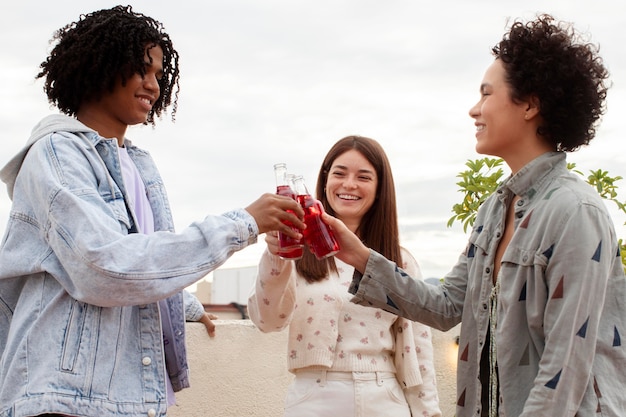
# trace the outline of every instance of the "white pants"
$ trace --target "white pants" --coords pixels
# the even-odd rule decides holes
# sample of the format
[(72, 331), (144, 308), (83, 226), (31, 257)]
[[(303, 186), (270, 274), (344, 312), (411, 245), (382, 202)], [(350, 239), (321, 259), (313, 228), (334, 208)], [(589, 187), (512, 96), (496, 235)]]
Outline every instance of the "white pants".
[(410, 410), (401, 387), (398, 382), (393, 372), (329, 372), (323, 371), (298, 371), (295, 378), (289, 387), (286, 398), (284, 417), (411, 417)]

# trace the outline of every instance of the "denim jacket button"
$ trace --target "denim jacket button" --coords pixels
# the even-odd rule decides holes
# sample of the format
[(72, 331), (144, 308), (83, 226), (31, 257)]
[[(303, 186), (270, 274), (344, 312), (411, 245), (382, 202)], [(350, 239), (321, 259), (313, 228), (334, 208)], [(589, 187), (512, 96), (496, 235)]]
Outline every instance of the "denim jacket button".
[(151, 358), (149, 357), (144, 357), (142, 360), (142, 364), (146, 366), (150, 365), (151, 363)]
[(157, 415), (155, 414), (157, 414), (155, 409), (149, 409), (147, 414), (148, 416), (149, 417), (153, 417)]

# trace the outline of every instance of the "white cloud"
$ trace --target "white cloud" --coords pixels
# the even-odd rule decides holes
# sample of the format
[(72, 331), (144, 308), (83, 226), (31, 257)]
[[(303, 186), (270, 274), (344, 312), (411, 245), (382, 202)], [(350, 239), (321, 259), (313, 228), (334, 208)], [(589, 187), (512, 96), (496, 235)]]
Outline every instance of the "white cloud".
[[(129, 133), (136, 143), (149, 149), (162, 169), (179, 228), (205, 215), (248, 204), (261, 193), (274, 190), (272, 164), (282, 161), (306, 176), (312, 188), (323, 155), (336, 140), (351, 133), (378, 138), (390, 155), (399, 189), (417, 199), (438, 187), (437, 199), (432, 199), (428, 208), (402, 200), (404, 218), (430, 218), (435, 212), (446, 221), (456, 195), (455, 176), (474, 155), (473, 123), (467, 109), (478, 99), (478, 84), (491, 58), (490, 49), (505, 31), (508, 17), (530, 17), (537, 11), (555, 12), (556, 17), (575, 22), (580, 29), (588, 29), (594, 42), (600, 43), (615, 86), (609, 93), (609, 110), (592, 146), (572, 156), (584, 170), (607, 166), (612, 173), (625, 175), (625, 150), (621, 135), (626, 129), (623, 113), (626, 106), (626, 59), (621, 51), (626, 41), (622, 17), (612, 0), (582, 1), (539, 1), (458, 0), (427, 3), (408, 0), (334, 0), (302, 1), (280, 0), (215, 0), (177, 3), (141, 0), (134, 2), (134, 8), (163, 22), (181, 56), (182, 88), (176, 124), (166, 118), (155, 128), (132, 129)], [(113, 5), (104, 1), (87, 0), (79, 2), (64, 0), (48, 4), (33, 1), (3, 2), (0, 9), (0, 77), (3, 81), (0, 115), (3, 145), (0, 149), (0, 166), (22, 145), (33, 125), (50, 111), (39, 82), (33, 79), (49, 47), (47, 42), (54, 31), (83, 13)], [(0, 192), (0, 232), (8, 215), (9, 199)], [(429, 252), (430, 263), (438, 265), (455, 262), (457, 249), (453, 257), (443, 250), (438, 260)], [(452, 234), (441, 220), (441, 234)]]

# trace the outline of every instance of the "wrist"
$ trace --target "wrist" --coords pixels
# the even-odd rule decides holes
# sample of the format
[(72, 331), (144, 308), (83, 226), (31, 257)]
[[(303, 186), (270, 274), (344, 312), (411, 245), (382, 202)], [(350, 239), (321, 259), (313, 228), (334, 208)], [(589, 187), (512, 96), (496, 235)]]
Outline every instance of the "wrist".
[(368, 262), (370, 253), (369, 249), (364, 245), (357, 251), (355, 251), (356, 257), (355, 261), (353, 265), (358, 272), (364, 273)]

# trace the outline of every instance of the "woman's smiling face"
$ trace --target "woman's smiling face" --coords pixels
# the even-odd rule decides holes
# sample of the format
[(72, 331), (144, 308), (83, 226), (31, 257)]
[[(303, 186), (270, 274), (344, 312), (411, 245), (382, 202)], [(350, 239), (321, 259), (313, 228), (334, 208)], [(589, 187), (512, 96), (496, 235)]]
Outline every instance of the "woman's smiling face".
[(337, 217), (343, 221), (351, 230), (355, 231), (364, 216), (372, 206), (376, 199), (378, 180), (374, 166), (357, 150), (351, 149), (338, 156), (333, 162), (328, 173), (325, 190), (327, 200)]

